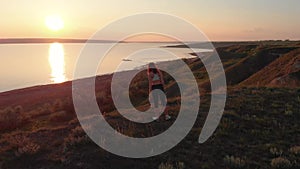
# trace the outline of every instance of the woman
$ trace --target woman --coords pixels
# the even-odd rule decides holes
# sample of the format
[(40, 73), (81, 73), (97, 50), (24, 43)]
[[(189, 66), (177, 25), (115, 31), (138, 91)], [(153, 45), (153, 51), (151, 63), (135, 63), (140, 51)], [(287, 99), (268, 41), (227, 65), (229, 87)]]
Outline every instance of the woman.
[[(151, 62), (148, 66), (148, 71), (147, 71), (149, 83), (149, 93), (153, 90), (157, 89), (162, 91), (163, 93), (164, 91), (164, 81), (163, 76), (161, 72), (156, 66), (155, 64)], [(155, 111), (157, 111), (158, 105), (158, 99), (160, 99), (161, 105), (166, 105), (166, 101), (164, 96), (161, 94), (157, 92), (152, 92), (152, 96), (154, 104), (155, 109), (156, 109)], [(171, 118), (166, 111), (165, 116), (165, 120), (167, 120), (171, 119)], [(158, 118), (155, 114), (155, 117), (153, 117), (154, 120), (158, 120), (159, 116)], [(156, 113), (158, 112), (154, 112)]]

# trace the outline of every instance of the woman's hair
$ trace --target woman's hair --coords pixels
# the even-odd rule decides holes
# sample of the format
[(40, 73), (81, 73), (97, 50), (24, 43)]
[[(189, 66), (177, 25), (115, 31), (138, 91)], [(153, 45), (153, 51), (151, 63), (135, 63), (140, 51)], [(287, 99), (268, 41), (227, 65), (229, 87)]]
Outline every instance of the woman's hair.
[(150, 74), (148, 73), (153, 72), (155, 74), (159, 72), (158, 68), (156, 66), (152, 61), (150, 64), (149, 62), (147, 73)]

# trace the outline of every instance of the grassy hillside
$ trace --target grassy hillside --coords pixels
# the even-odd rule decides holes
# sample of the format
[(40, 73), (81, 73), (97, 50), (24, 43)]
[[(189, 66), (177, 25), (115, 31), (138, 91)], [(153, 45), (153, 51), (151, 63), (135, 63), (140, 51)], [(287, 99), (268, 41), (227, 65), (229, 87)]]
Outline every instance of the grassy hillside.
[[(248, 78), (272, 62), (283, 54), (295, 49), (297, 48), (293, 47), (264, 47), (258, 47), (246, 53), (247, 55), (248, 56), (242, 59), (237, 63), (226, 69), (226, 74), (227, 82), (230, 86), (231, 85), (237, 84)], [(233, 53), (239, 53), (241, 52), (237, 51)]]
[[(122, 168), (157, 168), (164, 165), (183, 165), (187, 168), (282, 168), (279, 166), (287, 166), (284, 168), (298, 168), (300, 164), (299, 158), (300, 148), (300, 132), (299, 128), (300, 112), (300, 90), (291, 89), (257, 88), (230, 88), (224, 115), (219, 126), (213, 136), (204, 144), (198, 144), (197, 140), (209, 106), (209, 95), (204, 96), (198, 119), (189, 135), (178, 145), (170, 151), (155, 157), (137, 160), (120, 157), (109, 153), (96, 146), (86, 135), (81, 128), (72, 110), (68, 109), (71, 103), (61, 102), (48, 106), (48, 113), (41, 111), (39, 107), (28, 112), (22, 112), (10, 117), (10, 122), (28, 120), (21, 125), (1, 132), (0, 144), (1, 146), (0, 157), (3, 169), (20, 168), (79, 168), (119, 168), (122, 164)], [(141, 137), (156, 135), (172, 125), (173, 121), (154, 122), (146, 125), (137, 124), (132, 122), (126, 123), (117, 112), (106, 113), (106, 120), (120, 132), (130, 136)], [(174, 104), (167, 109), (174, 118), (178, 111), (179, 105)]]
[(300, 86), (300, 50), (298, 49), (290, 52), (286, 54), (284, 54), (269, 65), (265, 67), (261, 70), (253, 75), (249, 78), (242, 82), (241, 85), (262, 86), (284, 87), (287, 86), (292, 87), (296, 87)]

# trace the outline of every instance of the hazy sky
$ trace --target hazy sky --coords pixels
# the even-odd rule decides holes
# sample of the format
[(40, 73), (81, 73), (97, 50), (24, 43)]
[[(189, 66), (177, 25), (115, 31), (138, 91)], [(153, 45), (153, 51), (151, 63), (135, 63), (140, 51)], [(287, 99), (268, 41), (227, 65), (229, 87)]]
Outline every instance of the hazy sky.
[[(5, 0), (0, 1), (0, 38), (29, 37), (55, 37), (78, 38), (88, 38), (97, 30), (116, 19), (130, 15), (143, 12), (161, 12), (171, 14), (185, 19), (195, 25), (200, 29), (212, 40), (252, 40), (275, 39), (300, 39), (300, 0), (184, 0), (101, 0)], [(51, 32), (44, 24), (46, 16), (54, 14), (60, 15), (63, 19), (65, 25), (63, 30), (56, 32)]]

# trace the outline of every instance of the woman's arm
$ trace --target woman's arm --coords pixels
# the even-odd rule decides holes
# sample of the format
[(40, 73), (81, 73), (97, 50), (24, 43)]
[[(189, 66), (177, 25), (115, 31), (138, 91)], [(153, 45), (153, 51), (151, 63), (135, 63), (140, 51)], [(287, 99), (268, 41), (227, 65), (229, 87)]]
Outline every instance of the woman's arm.
[(149, 89), (149, 94), (151, 91), (151, 80), (150, 73), (147, 73), (148, 77), (148, 83), (149, 87), (148, 85)]
[(163, 86), (165, 86), (164, 78), (162, 72), (159, 70), (160, 79)]

